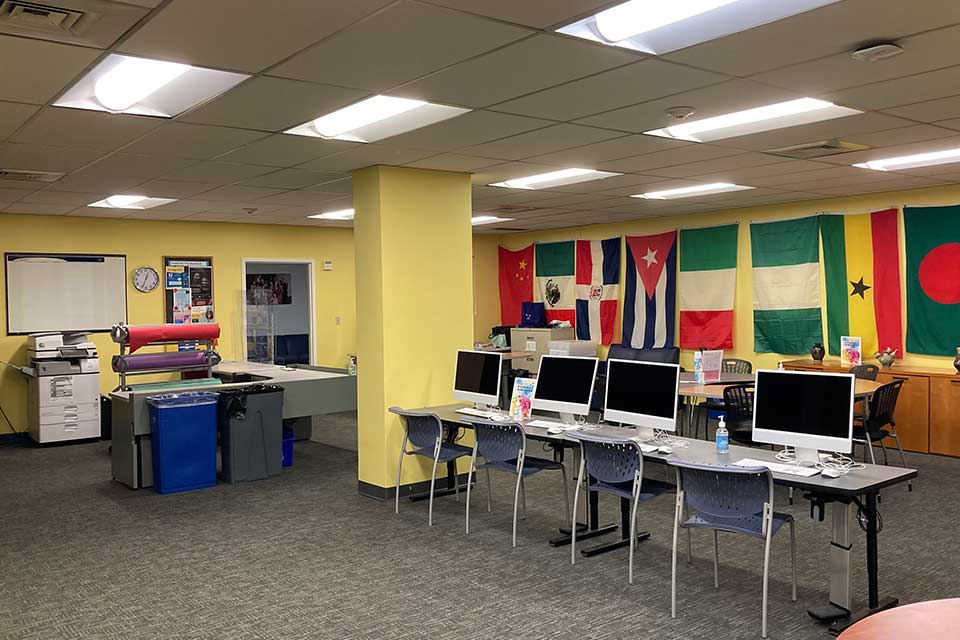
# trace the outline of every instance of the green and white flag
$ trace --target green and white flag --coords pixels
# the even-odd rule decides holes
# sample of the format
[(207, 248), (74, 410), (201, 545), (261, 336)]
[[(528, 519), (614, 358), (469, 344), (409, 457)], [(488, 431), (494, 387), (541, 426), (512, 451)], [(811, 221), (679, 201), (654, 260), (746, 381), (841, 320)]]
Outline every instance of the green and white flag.
[(801, 219), (767, 223), (754, 223), (750, 224), (752, 257), (755, 351), (788, 354), (806, 354), (814, 344), (823, 341), (820, 287), (818, 221), (815, 216)]
[(576, 318), (575, 241), (565, 241), (567, 242), (535, 243), (535, 270), (536, 276), (534, 296), (535, 301), (544, 303), (547, 322), (555, 320), (567, 321), (574, 327)]

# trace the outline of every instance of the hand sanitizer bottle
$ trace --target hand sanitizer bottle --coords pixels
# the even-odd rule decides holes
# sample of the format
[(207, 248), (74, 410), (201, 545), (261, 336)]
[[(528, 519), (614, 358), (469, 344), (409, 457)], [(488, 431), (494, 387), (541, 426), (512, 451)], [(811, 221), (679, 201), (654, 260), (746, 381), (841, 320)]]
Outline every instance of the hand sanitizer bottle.
[(697, 384), (703, 384), (704, 380), (704, 375), (702, 361), (702, 353), (699, 349), (694, 352), (693, 360), (694, 376), (694, 382)]
[(718, 453), (726, 454), (729, 453), (729, 436), (725, 422), (725, 417), (721, 414), (716, 432), (716, 448)]

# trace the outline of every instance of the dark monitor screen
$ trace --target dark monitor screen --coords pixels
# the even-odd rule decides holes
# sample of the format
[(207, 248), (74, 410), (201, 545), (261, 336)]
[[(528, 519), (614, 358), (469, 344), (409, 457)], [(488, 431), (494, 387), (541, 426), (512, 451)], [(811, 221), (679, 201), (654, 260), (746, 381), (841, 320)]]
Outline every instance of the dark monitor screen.
[(501, 374), (500, 367), (500, 355), (496, 353), (489, 353), (466, 351), (458, 351), (454, 390), (493, 396), (497, 394), (499, 378)]
[(606, 408), (611, 410), (674, 419), (677, 400), (677, 381), (680, 368), (635, 361), (609, 361), (607, 372)]
[(597, 361), (592, 358), (578, 358), (554, 356), (542, 356), (535, 391), (535, 399), (585, 405), (589, 405), (593, 388)]
[(755, 428), (776, 431), (781, 431), (807, 435), (837, 438), (847, 438), (849, 434), (851, 414), (852, 377), (828, 375), (805, 375), (761, 370), (757, 375), (757, 383), (754, 402)]

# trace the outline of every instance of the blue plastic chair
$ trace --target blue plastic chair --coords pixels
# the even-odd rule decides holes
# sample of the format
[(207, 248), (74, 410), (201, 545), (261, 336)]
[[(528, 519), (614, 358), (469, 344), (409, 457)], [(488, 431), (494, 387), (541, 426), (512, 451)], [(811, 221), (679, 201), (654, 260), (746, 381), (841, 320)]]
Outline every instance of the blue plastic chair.
[[(677, 495), (673, 541), (671, 599), (671, 616), (676, 619), (677, 550), (679, 528), (714, 530), (714, 585), (719, 587), (719, 555), (718, 532), (740, 533), (765, 540), (762, 607), (762, 637), (767, 638), (767, 608), (770, 552), (771, 540), (784, 524), (789, 524), (790, 530), (792, 566), (792, 600), (796, 602), (796, 541), (794, 521), (791, 515), (774, 511), (774, 488), (772, 474), (765, 467), (746, 467), (703, 464), (671, 459), (667, 463), (677, 468)], [(684, 519), (684, 510), (693, 510), (689, 515)]]
[[(633, 584), (633, 566), (636, 537), (636, 524), (638, 504), (672, 491), (676, 488), (668, 483), (643, 477), (643, 456), (639, 445), (636, 441), (624, 438), (613, 438), (580, 431), (570, 431), (567, 435), (579, 441), (581, 446), (581, 457), (573, 510), (576, 514), (581, 484), (586, 473), (591, 479), (586, 491), (607, 493), (631, 500), (630, 534), (630, 547), (628, 565), (628, 583)], [(576, 563), (576, 537), (577, 523), (575, 518), (572, 522), (571, 541), (571, 565)]]
[[(395, 513), (399, 514), (399, 499), (402, 463), (405, 455), (415, 455), (425, 457), (433, 461), (431, 475), (429, 498), (428, 523), (432, 527), (433, 500), (437, 466), (441, 462), (445, 463), (471, 454), (471, 448), (454, 443), (443, 442), (443, 429), (441, 420), (436, 414), (425, 412), (411, 412), (393, 406), (388, 411), (400, 416), (405, 429), (405, 433), (398, 463), (395, 500)], [(455, 477), (454, 485), (458, 500), (459, 484)], [(412, 444), (413, 450), (407, 450), (407, 443)]]
[[(472, 454), (467, 486), (465, 533), (470, 534), (470, 500), (472, 479), (474, 470), (484, 469), (486, 476), (488, 513), (491, 509), (491, 496), (490, 469), (503, 471), (517, 476), (513, 509), (512, 544), (516, 548), (516, 539), (518, 500), (522, 497), (525, 516), (526, 512), (524, 478), (545, 470), (560, 470), (566, 512), (566, 519), (570, 520), (570, 508), (565, 467), (560, 462), (526, 455), (526, 436), (522, 425), (514, 422), (501, 422), (485, 420), (477, 418), (467, 418), (474, 426), (476, 438)], [(483, 458), (483, 464), (477, 464), (478, 456)]]

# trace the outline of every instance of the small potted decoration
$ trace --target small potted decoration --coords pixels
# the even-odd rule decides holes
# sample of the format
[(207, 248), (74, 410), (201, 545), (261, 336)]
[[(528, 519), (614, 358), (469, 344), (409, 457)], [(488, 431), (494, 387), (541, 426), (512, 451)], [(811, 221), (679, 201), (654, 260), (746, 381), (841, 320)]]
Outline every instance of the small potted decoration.
[[(819, 343), (815, 343), (811, 350), (811, 356), (813, 360), (821, 364), (825, 356), (825, 350), (822, 343), (817, 342)], [(958, 353), (960, 353), (960, 349), (958, 349)]]
[(960, 347), (957, 347), (957, 356), (954, 361), (954, 365), (958, 372), (959, 375), (960, 373)]
[(882, 368), (890, 368), (894, 364), (897, 351), (888, 347), (882, 352), (877, 352), (875, 355), (876, 359), (880, 362)]

